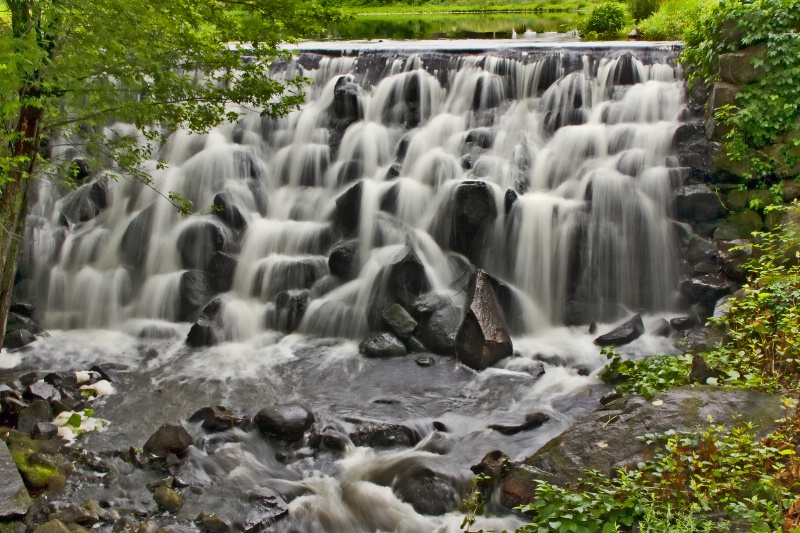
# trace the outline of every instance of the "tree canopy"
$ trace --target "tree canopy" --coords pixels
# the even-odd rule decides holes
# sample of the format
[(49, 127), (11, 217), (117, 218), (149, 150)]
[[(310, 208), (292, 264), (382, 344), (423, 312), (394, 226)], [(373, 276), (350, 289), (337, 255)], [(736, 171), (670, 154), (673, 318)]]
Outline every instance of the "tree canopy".
[[(29, 196), (31, 178), (54, 165), (67, 164), (42, 154), (43, 147), (57, 138), (87, 157), (108, 161), (124, 172), (136, 172), (138, 164), (149, 156), (149, 146), (127, 136), (104, 136), (103, 128), (115, 122), (132, 123), (145, 136), (158, 140), (163, 130), (181, 127), (203, 132), (225, 120), (233, 120), (249, 108), (271, 116), (283, 115), (302, 101), (301, 78), (280, 82), (267, 76), (272, 60), (286, 56), (278, 45), (335, 18), (335, 14), (312, 0), (172, 0), (165, 2), (143, 0), (0, 0), (0, 85), (2, 125), (0, 144), (0, 251), (0, 340), (3, 335), (16, 262), (17, 250)], [(69, 159), (75, 150), (58, 150)]]

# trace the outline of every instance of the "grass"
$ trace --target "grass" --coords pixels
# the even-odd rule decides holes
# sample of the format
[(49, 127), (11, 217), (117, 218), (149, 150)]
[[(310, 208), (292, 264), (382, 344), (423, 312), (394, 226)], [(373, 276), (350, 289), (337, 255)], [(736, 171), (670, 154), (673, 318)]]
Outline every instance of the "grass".
[(478, 3), (472, 2), (462, 2), (457, 0), (453, 2), (428, 2), (417, 4), (407, 4), (343, 6), (342, 9), (346, 14), (361, 15), (392, 14), (424, 14), (447, 13), (548, 13), (590, 10), (593, 6), (601, 4), (602, 0), (569, 0), (563, 1), (543, 0), (513, 3), (509, 3), (508, 0), (487, 1)]

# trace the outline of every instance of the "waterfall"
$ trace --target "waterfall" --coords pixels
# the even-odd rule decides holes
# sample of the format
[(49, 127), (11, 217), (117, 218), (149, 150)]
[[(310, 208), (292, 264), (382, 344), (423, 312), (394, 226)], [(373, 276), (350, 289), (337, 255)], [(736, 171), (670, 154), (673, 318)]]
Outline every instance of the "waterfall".
[[(224, 340), (239, 341), (272, 329), (297, 330), (306, 334), (359, 338), (375, 327), (376, 306), (398, 301), (412, 307), (413, 301), (392, 293), (398, 275), (393, 265), (413, 263), (418, 292), (453, 293), (465, 268), (481, 267), (512, 291), (521, 311), (516, 331), (528, 335), (553, 325), (614, 321), (629, 312), (670, 310), (681, 275), (671, 196), (679, 173), (670, 167), (673, 135), (684, 111), (683, 88), (674, 46), (620, 44), (590, 46), (518, 45), (503, 51), (420, 49), (300, 51), (290, 69), (312, 79), (305, 104), (285, 118), (273, 120), (253, 112), (203, 135), (174, 131), (157, 153), (167, 168), (151, 163), (152, 187), (164, 194), (175, 190), (195, 204), (195, 214), (182, 219), (162, 197), (145, 184), (99, 177), (66, 194), (42, 181), (28, 219), (27, 240), (21, 259), (17, 297), (38, 303), (46, 327), (122, 329), (143, 336), (169, 335), (171, 324), (195, 321), (201, 315), (218, 320)], [(334, 272), (333, 253), (350, 262)], [(133, 131), (121, 125), (108, 131)]]

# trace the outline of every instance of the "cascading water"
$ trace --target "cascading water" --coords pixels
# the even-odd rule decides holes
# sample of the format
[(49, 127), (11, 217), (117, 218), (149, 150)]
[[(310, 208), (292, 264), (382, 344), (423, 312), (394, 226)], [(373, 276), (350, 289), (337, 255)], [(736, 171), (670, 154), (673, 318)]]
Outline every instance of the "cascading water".
[[(681, 175), (671, 164), (672, 137), (684, 113), (683, 88), (674, 45), (565, 46), (558, 49), (529, 45), (492, 53), (429, 47), (350, 52), (308, 49), (282, 70), (314, 79), (303, 108), (276, 122), (253, 114), (203, 135), (173, 132), (158, 153), (168, 167), (151, 164), (152, 187), (133, 180), (99, 178), (66, 195), (42, 182), (30, 215), (16, 296), (38, 303), (42, 321), (62, 346), (41, 345), (39, 356), (67, 365), (91, 361), (85, 329), (118, 330), (96, 334), (97, 351), (116, 350), (116, 361), (137, 370), (136, 384), (156, 384), (164, 401), (187, 417), (193, 407), (222, 403), (244, 407), (294, 398), (313, 406), (320, 428), (351, 436), (359, 425), (401, 420), (413, 435), (411, 450), (376, 451), (350, 438), (340, 460), (291, 452), (288, 465), (274, 463), (276, 447), (241, 432), (190, 457), (192, 475), (211, 484), (234, 484), (241, 494), (266, 486), (290, 502), (290, 519), (273, 526), (279, 531), (455, 531), (461, 519), (455, 505), (465, 489), (469, 465), (495, 447), (522, 458), (593, 406), (597, 395), (592, 374), (604, 363), (583, 324), (613, 322), (631, 313), (669, 313), (681, 278), (671, 195)], [(430, 370), (398, 361), (369, 361), (358, 355), (354, 342), (381, 327), (381, 312), (391, 303), (433, 314), (433, 328), (460, 322), (466, 281), (476, 265), (491, 274), (507, 295), (506, 315), (518, 355), (476, 376), (450, 361)], [(446, 494), (440, 518), (403, 502), (399, 471), (435, 472), (435, 491)], [(531, 410), (547, 412), (552, 420), (535, 434), (501, 435), (487, 429), (487, 420), (514, 419)], [(212, 323), (219, 345), (193, 350), (183, 344), (191, 323)], [(140, 421), (92, 438), (99, 448), (121, 438), (138, 438), (156, 422)], [(161, 196), (175, 190), (208, 213), (183, 218)], [(118, 419), (153, 406), (150, 398), (119, 409)], [(448, 352), (434, 333), (420, 339), (428, 351)], [(226, 490), (208, 489), (201, 505), (218, 505)], [(518, 520), (506, 516), (482, 527), (513, 528)], [(667, 343), (644, 336), (640, 348)], [(428, 442), (439, 437), (448, 443), (441, 451)], [(128, 126), (114, 125), (108, 132), (131, 132)]]

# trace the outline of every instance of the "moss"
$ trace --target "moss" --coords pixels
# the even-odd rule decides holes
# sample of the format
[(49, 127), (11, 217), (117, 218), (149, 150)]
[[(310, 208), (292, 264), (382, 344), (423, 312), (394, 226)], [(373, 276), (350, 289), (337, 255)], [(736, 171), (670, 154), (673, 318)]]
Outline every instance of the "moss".
[(38, 491), (56, 491), (62, 489), (66, 483), (66, 475), (70, 469), (69, 464), (59, 456), (46, 453), (53, 451), (52, 446), (41, 444), (48, 441), (34, 441), (29, 438), (18, 434), (9, 437), (8, 445), (10, 453), (25, 483), (30, 489)]

